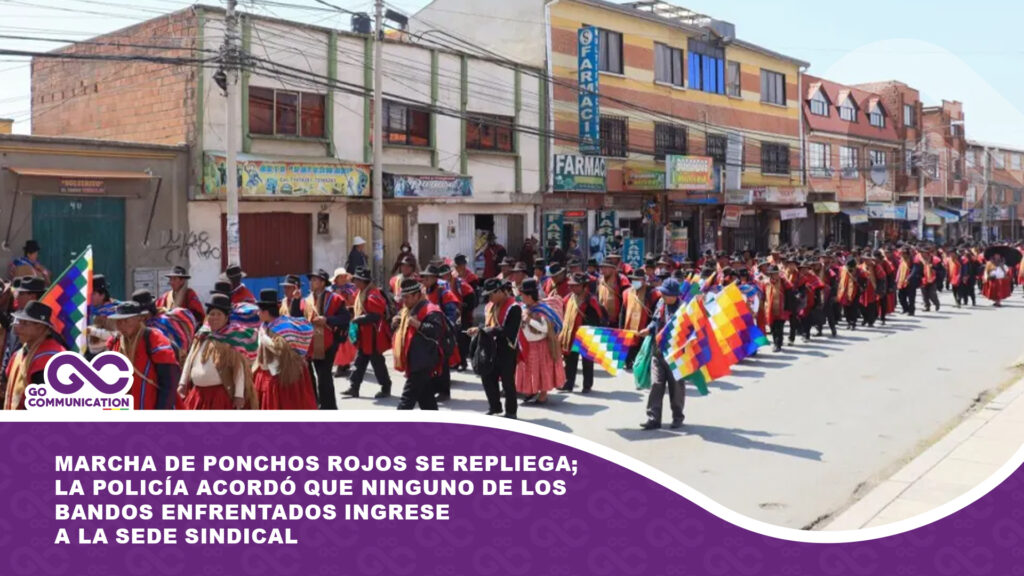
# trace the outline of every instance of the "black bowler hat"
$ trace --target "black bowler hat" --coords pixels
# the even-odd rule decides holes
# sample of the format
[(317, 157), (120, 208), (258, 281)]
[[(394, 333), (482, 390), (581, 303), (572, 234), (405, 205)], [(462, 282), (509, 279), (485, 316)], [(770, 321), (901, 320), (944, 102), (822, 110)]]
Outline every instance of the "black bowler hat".
[(404, 265), (411, 266), (415, 265), (413, 259), (409, 256), (405, 256), (407, 257), (402, 258), (399, 265)]
[(109, 316), (109, 319), (114, 320), (119, 320), (142, 316), (147, 312), (146, 308), (141, 304), (133, 300), (121, 302), (117, 305), (115, 313)]
[(368, 283), (372, 282), (372, 277), (370, 271), (365, 267), (357, 267), (354, 271), (352, 275), (353, 280), (356, 280)]
[(514, 266), (511, 272), (516, 273), (524, 273), (528, 272), (525, 262), (517, 262)]
[(278, 300), (278, 294), (277, 290), (270, 288), (272, 289), (262, 289), (260, 292), (257, 304), (260, 310), (267, 310), (271, 311), (279, 309), (280, 304)]
[(230, 282), (219, 281), (214, 284), (214, 289), (210, 291), (210, 294), (221, 294), (230, 296), (233, 289)]
[(175, 266), (172, 270), (172, 272), (165, 275), (165, 277), (170, 278), (174, 278), (191, 279), (191, 277), (186, 269), (182, 266)]
[(403, 296), (421, 293), (423, 289), (423, 285), (419, 281), (412, 279), (405, 279), (401, 281), (400, 287), (401, 295)]
[(539, 295), (539, 284), (535, 278), (528, 278), (523, 281), (522, 285), (520, 288), (520, 293), (532, 296), (534, 299), (538, 299)]
[(23, 247), (23, 252), (27, 254), (40, 252), (40, 246), (36, 240), (31, 239), (27, 240)]
[(231, 300), (229, 295), (220, 293), (213, 293), (210, 299), (206, 304), (206, 309), (208, 313), (212, 310), (218, 310), (229, 316), (232, 310)]
[(481, 293), (481, 297), (486, 299), (487, 298), (494, 293), (500, 290), (509, 290), (510, 284), (496, 278), (490, 278), (484, 281)]
[(438, 277), (440, 274), (440, 270), (438, 266), (433, 265), (429, 265), (426, 269), (419, 273), (421, 277)]
[(101, 274), (94, 274), (93, 279), (93, 287), (92, 289), (94, 293), (101, 293), (109, 296), (109, 285), (105, 276)]
[(240, 266), (236, 265), (232, 265), (225, 270), (224, 274), (228, 279), (235, 280), (239, 280), (247, 276)]
[(24, 309), (13, 314), (13, 318), (19, 321), (31, 322), (45, 325), (51, 329), (54, 329), (51, 322), (52, 314), (52, 308), (44, 303), (36, 301), (32, 301), (27, 304)]
[(454, 264), (458, 266), (459, 265), (466, 265), (468, 261), (466, 256), (463, 254), (457, 254), (454, 259)]
[(573, 286), (586, 285), (589, 283), (589, 276), (585, 274), (581, 273), (577, 273), (572, 275), (568, 282), (569, 286)]
[(506, 256), (500, 263), (499, 266), (502, 267), (512, 267), (514, 266), (516, 262), (510, 257)]
[(566, 272), (566, 270), (560, 263), (556, 262), (549, 267), (549, 272), (551, 276), (557, 276)]
[(589, 267), (597, 267), (599, 266), (598, 262), (596, 258), (590, 258), (587, 263), (588, 268)]
[(154, 297), (148, 290), (142, 289), (134, 292), (131, 297), (131, 300), (139, 304), (147, 311), (155, 312), (156, 304)]
[(642, 268), (637, 268), (639, 269), (635, 269), (629, 277), (630, 280), (644, 280), (647, 278), (646, 274)]
[(46, 292), (46, 285), (44, 279), (40, 277), (29, 276), (25, 276), (20, 279), (16, 289), (19, 293), (30, 293), (40, 295)]
[(543, 270), (547, 268), (546, 261), (543, 259), (539, 258), (534, 261), (534, 270)]
[(439, 267), (438, 272), (439, 276), (443, 277), (452, 274), (452, 268), (447, 264), (443, 264)]
[(280, 285), (284, 286), (301, 287), (301, 278), (297, 275), (289, 275), (285, 277), (285, 281)]
[(326, 270), (320, 269), (314, 273), (310, 273), (306, 275), (308, 279), (318, 278), (329, 284), (331, 280), (329, 274)]

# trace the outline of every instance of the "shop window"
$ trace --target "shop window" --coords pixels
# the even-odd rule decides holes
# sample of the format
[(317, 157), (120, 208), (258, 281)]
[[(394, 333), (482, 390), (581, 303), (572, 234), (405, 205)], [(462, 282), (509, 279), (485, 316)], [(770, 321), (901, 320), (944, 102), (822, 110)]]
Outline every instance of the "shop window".
[(431, 145), (430, 134), (430, 112), (394, 102), (385, 101), (383, 113), (383, 127), (382, 127), (384, 142), (389, 145), (419, 146), (426, 147)]
[(324, 120), (325, 96), (321, 94), (284, 90), (276, 90), (262, 87), (249, 86), (249, 134), (284, 136), (299, 136), (309, 138), (321, 138), (325, 135)]
[(468, 149), (507, 152), (515, 152), (513, 135), (514, 131), (514, 119), (510, 117), (474, 114), (472, 119), (467, 120), (466, 145)]

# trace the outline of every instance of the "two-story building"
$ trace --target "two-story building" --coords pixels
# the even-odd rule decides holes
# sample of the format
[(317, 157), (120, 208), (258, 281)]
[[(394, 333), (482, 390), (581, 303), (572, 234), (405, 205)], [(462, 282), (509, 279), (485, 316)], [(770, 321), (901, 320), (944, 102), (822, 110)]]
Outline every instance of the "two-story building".
[[(621, 230), (648, 243), (648, 252), (670, 247), (673, 252), (693, 256), (705, 249), (763, 249), (779, 243), (807, 243), (814, 240), (814, 225), (808, 216), (801, 169), (801, 75), (808, 64), (737, 38), (734, 25), (663, 2), (614, 3), (603, 0), (535, 0), (483, 4), (467, 0), (435, 0), (412, 18), (413, 32), (439, 28), (528, 64), (545, 66), (550, 79), (552, 154), (551, 187), (543, 202), (545, 230), (553, 229), (555, 240), (577, 239), (584, 246), (596, 236)], [(580, 84), (581, 60), (581, 41), (594, 35), (596, 73)], [(597, 148), (588, 150), (581, 138), (589, 131), (597, 136)]]
[[(99, 38), (96, 44), (70, 46), (64, 50), (133, 50), (108, 45), (152, 45), (164, 38), (175, 38), (174, 49), (148, 49), (147, 54), (189, 56), (195, 64), (179, 65), (93, 61), (38, 61), (33, 64), (33, 105), (41, 104), (33, 117), (35, 132), (189, 145), (192, 161), (188, 214), (191, 231), (204, 234), (218, 259), (191, 259), (192, 273), (198, 289), (210, 288), (226, 263), (225, 236), (227, 127), (237, 129), (240, 208), (241, 264), (252, 287), (277, 286), (282, 276), (344, 265), (354, 237), (371, 238), (371, 180), (381, 176), (385, 192), (385, 267), (390, 270), (403, 242), (409, 242), (422, 263), (436, 256), (478, 253), (489, 231), (514, 254), (536, 230), (535, 211), (545, 185), (546, 157), (540, 146), (542, 100), (535, 80), (531, 85), (523, 78), (541, 73), (528, 67), (508, 68), (486, 58), (405, 41), (400, 33), (388, 38), (384, 47), (383, 174), (372, 174), (373, 37), (365, 31), (349, 32), (249, 14), (239, 15), (244, 68), (235, 90), (238, 115), (229, 124), (217, 64), (211, 61), (225, 41), (225, 12), (217, 7), (193, 6)], [(47, 105), (51, 99), (78, 92), (75, 111)]]
[(1020, 240), (1023, 236), (1021, 226), (1024, 221), (1024, 149), (1008, 147), (968, 140), (965, 180), (967, 184), (964, 207), (969, 211), (969, 232), (974, 238), (985, 241), (1000, 240)]

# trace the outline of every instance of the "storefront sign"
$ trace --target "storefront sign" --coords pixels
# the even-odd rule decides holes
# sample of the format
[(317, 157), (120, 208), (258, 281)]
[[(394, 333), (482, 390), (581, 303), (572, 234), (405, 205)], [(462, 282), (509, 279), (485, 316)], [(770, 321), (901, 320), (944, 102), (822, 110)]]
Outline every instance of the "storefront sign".
[(596, 215), (596, 228), (595, 233), (607, 239), (615, 237), (617, 220), (615, 211), (598, 211)]
[(920, 219), (919, 202), (908, 202), (906, 205), (906, 220), (916, 221)]
[(877, 203), (870, 203), (865, 206), (869, 219), (884, 220), (906, 220), (906, 215), (907, 211), (905, 205), (897, 205)]
[(586, 219), (587, 215), (586, 211), (579, 210), (577, 211), (564, 211), (562, 215), (566, 219)]
[(754, 203), (779, 204), (804, 204), (807, 200), (807, 193), (805, 189), (799, 188), (788, 188), (767, 187), (752, 189)]
[(743, 212), (743, 207), (738, 205), (727, 205), (723, 207), (722, 226), (726, 228), (739, 228), (741, 219)]
[(815, 202), (813, 205), (813, 209), (816, 214), (834, 214), (839, 213), (840, 207), (838, 202)]
[(753, 203), (753, 192), (750, 190), (745, 190), (733, 189), (731, 190), (727, 190), (724, 195), (724, 201), (727, 204), (742, 205), (748, 205)]
[(866, 193), (868, 202), (888, 202), (893, 200), (893, 191), (880, 186), (874, 186), (869, 181)]
[(656, 191), (665, 190), (665, 171), (657, 168), (643, 168), (626, 166), (624, 169), (624, 185), (626, 190), (633, 191)]
[(670, 190), (710, 190), (714, 189), (713, 168), (713, 159), (709, 157), (667, 155), (666, 160), (666, 187)]
[(562, 247), (562, 240), (564, 221), (563, 215), (559, 213), (549, 213), (544, 215), (544, 247), (547, 248), (551, 241), (556, 242), (557, 246)]
[(472, 196), (472, 181), (471, 177), (452, 175), (398, 175), (385, 173), (383, 182), (385, 197), (398, 198), (444, 198), (467, 197)]
[[(239, 177), (239, 192), (241, 196), (259, 197), (278, 196), (329, 196), (368, 197), (370, 193), (370, 167), (365, 165), (328, 163), (322, 162), (295, 162), (240, 156), (237, 161)], [(204, 163), (203, 194), (208, 197), (226, 197), (226, 159), (223, 155), (206, 154)]]
[(599, 82), (599, 53), (600, 37), (598, 27), (583, 27), (578, 30), (578, 78), (579, 92), (578, 96), (580, 153), (586, 155), (596, 155), (601, 153), (600, 139)]
[(635, 269), (644, 267), (645, 245), (645, 240), (642, 238), (629, 238), (624, 240), (623, 253), (623, 261)]
[(780, 210), (780, 220), (784, 221), (800, 219), (806, 218), (808, 213), (806, 207), (802, 208), (797, 208)]
[(689, 244), (688, 228), (677, 226), (672, 228), (670, 236), (671, 240), (669, 249), (677, 261), (684, 261), (689, 253), (688, 242)]
[(595, 156), (567, 155), (555, 155), (554, 168), (554, 191), (559, 192), (565, 191), (588, 192), (604, 192), (606, 188), (606, 164), (604, 158)]
[(90, 195), (103, 194), (105, 191), (104, 181), (97, 179), (66, 179), (62, 178), (60, 181), (60, 193), (70, 195)]

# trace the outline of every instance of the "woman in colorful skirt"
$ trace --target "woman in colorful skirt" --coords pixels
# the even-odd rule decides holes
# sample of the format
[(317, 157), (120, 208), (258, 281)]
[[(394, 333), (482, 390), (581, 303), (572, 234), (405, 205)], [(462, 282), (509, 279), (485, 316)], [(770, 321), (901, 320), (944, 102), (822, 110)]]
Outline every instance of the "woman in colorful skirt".
[(196, 335), (183, 368), (178, 393), (184, 400), (184, 410), (222, 410), (258, 408), (258, 401), (253, 391), (250, 366), (247, 356), (250, 352), (255, 352), (255, 338), (251, 329), (241, 327), (228, 321), (232, 308), (230, 297), (222, 294), (214, 294), (206, 306), (206, 324)]
[(992, 301), (995, 307), (1001, 307), (1001, 301), (1010, 297), (1012, 293), (1012, 285), (1009, 271), (1005, 264), (1002, 256), (996, 253), (985, 267), (983, 277), (983, 295), (987, 298)]
[(525, 314), (523, 319), (519, 341), (520, 353), (516, 369), (515, 384), (518, 393), (527, 396), (525, 403), (546, 404), (549, 391), (563, 387), (566, 381), (565, 371), (561, 361), (561, 351), (559, 341), (559, 334), (562, 329), (562, 302), (557, 296), (541, 301), (539, 297), (539, 285), (535, 279), (531, 278), (525, 280), (520, 291)]
[[(332, 291), (343, 297), (346, 305), (350, 310), (354, 308), (355, 300), (358, 290), (352, 280), (352, 275), (343, 267), (334, 271)], [(356, 356), (356, 346), (348, 337), (339, 346), (334, 358), (335, 376), (340, 377), (347, 375)]]
[(311, 342), (313, 331), (312, 325), (303, 318), (282, 317), (276, 289), (266, 289), (261, 291), (258, 303), (262, 325), (259, 332), (258, 347), (253, 386), (262, 410), (315, 410), (317, 406), (308, 365), (305, 356)]

